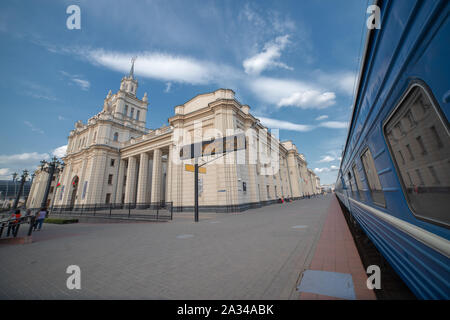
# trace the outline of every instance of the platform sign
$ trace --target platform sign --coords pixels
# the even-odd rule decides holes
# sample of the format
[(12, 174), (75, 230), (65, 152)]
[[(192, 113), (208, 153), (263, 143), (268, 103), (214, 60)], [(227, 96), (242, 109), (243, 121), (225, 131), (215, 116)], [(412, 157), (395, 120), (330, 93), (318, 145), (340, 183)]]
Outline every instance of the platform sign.
[[(185, 170), (191, 172), (195, 172), (195, 167), (194, 165), (186, 164), (185, 165)], [(198, 169), (200, 174), (201, 173), (206, 174), (206, 168), (204, 167), (199, 167)]]
[(180, 150), (180, 159), (182, 160), (198, 158), (204, 156), (211, 156), (215, 155), (224, 154), (228, 152), (242, 150), (246, 148), (246, 141), (244, 133), (239, 133), (234, 135), (195, 143), (188, 145), (182, 146)]

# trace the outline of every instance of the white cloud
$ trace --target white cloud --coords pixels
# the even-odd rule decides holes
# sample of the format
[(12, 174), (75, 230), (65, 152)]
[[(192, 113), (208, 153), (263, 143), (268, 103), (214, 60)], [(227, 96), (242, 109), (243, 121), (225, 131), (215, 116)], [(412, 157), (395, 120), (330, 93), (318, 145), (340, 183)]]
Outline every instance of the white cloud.
[(38, 99), (42, 99), (50, 101), (58, 101), (58, 100), (53, 94), (53, 90), (45, 86), (31, 81), (25, 80), (21, 82), (24, 87), (21, 91), (21, 93), (23, 93), (34, 98)]
[(309, 91), (297, 92), (293, 93), (291, 96), (281, 99), (278, 105), (279, 107), (286, 106), (296, 106), (302, 108), (314, 107), (321, 108), (325, 108), (335, 103), (335, 94), (332, 92), (324, 92), (322, 93), (318, 91), (314, 90), (307, 90)]
[(65, 145), (54, 149), (48, 153), (29, 152), (16, 154), (6, 155), (0, 155), (0, 179), (11, 179), (10, 175), (14, 172), (21, 173), (25, 169), (29, 170), (31, 174), (34, 170), (38, 168), (41, 160), (50, 160), (51, 156), (61, 157), (66, 154), (67, 145)]
[(57, 118), (59, 118), (57, 119), (61, 121), (66, 120), (66, 118), (60, 115), (59, 114)]
[(339, 167), (334, 165), (329, 166), (331, 167), (318, 168), (314, 168), (313, 171), (317, 173), (330, 172), (339, 170)]
[(88, 80), (82, 79), (83, 78), (79, 75), (74, 75), (64, 71), (60, 71), (64, 76), (68, 78), (70, 82), (75, 84), (79, 86), (82, 90), (86, 91), (89, 90), (90, 86), (90, 82)]
[(33, 152), (29, 153), (25, 153), (9, 155), (0, 155), (0, 165), (12, 163), (26, 164), (29, 162), (33, 162), (42, 160), (49, 159), (49, 154), (45, 153), (42, 153)]
[(296, 131), (303, 132), (312, 130), (315, 127), (308, 125), (306, 125), (298, 124), (286, 121), (268, 118), (263, 117), (259, 117), (260, 120), (262, 124), (270, 128), (274, 128), (286, 130)]
[(33, 132), (38, 132), (36, 133), (44, 134), (44, 131), (41, 129), (36, 127), (31, 123), (28, 121), (24, 121), (24, 124), (30, 128)]
[(65, 156), (66, 154), (67, 149), (67, 145), (62, 145), (64, 146), (61, 146), (53, 150), (52, 154), (57, 157), (60, 158)]
[(323, 157), (322, 158), (322, 159), (317, 162), (321, 163), (326, 162), (331, 162), (337, 159), (335, 159), (335, 158), (328, 155), (327, 155)]
[(335, 104), (335, 94), (297, 80), (289, 79), (281, 79), (265, 77), (258, 77), (248, 83), (251, 91), (259, 98), (265, 102), (276, 105), (277, 107), (290, 106), (295, 106), (303, 109), (314, 108), (321, 109)]
[(78, 54), (83, 55), (94, 64), (98, 64), (113, 70), (119, 71), (123, 73), (128, 73), (130, 68), (130, 60), (132, 56), (139, 56), (135, 63), (135, 75), (166, 81), (178, 82), (196, 84), (204, 84), (212, 82), (220, 83), (224, 79), (229, 80), (236, 77), (240, 73), (230, 66), (217, 64), (208, 61), (204, 61), (189, 57), (183, 56), (178, 56), (165, 53), (153, 52), (129, 53), (125, 53), (101, 50), (92, 50), (85, 52), (78, 52)]
[(163, 92), (168, 93), (169, 93), (171, 89), (172, 85), (172, 84), (171, 82), (167, 82), (166, 85), (165, 91)]
[(277, 61), (280, 56), (281, 56), (281, 52), (286, 46), (289, 42), (289, 38), (288, 34), (283, 36), (277, 37), (274, 41), (266, 43), (264, 47), (263, 51), (243, 61), (243, 65), (246, 73), (252, 75), (259, 75), (263, 71), (267, 69), (271, 69), (275, 67), (279, 67), (290, 70), (294, 69), (281, 62)]
[(80, 79), (76, 78), (73, 78), (72, 81), (81, 87), (82, 90), (87, 91), (90, 87), (90, 82), (87, 80)]
[(357, 76), (354, 72), (347, 71), (333, 72), (325, 72), (318, 70), (314, 72), (318, 82), (325, 86), (341, 92), (347, 95), (352, 96), (355, 83)]
[(348, 122), (340, 121), (328, 121), (324, 122), (321, 122), (319, 125), (319, 126), (328, 128), (337, 129), (344, 129), (348, 127)]
[(318, 116), (315, 120), (319, 120), (317, 121), (323, 120), (328, 118), (328, 115), (320, 115), (322, 116)]

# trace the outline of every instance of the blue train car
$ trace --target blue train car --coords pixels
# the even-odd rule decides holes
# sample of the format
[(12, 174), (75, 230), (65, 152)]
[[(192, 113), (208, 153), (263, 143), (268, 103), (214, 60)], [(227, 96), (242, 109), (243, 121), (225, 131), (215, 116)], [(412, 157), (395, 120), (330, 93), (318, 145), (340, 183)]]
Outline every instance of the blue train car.
[(416, 296), (422, 299), (449, 299), (450, 293), (450, 143), (449, 123), (450, 109), (450, 27), (449, 18), (450, 0), (391, 0), (377, 2), (381, 13), (381, 28), (368, 31), (347, 139), (335, 188), (336, 194), (377, 248)]

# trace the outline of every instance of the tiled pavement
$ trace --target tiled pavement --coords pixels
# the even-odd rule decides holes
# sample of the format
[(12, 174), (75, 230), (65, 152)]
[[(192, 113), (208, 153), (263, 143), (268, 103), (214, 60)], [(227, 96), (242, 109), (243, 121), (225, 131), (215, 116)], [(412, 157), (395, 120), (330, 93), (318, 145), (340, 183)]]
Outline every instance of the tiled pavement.
[[(329, 207), (326, 220), (309, 269), (314, 270), (351, 274), (353, 282), (356, 299), (361, 300), (371, 300), (376, 298), (374, 292), (368, 289), (366, 285), (367, 277), (356, 247), (338, 202), (334, 196)], [(312, 300), (319, 299), (336, 299), (336, 298), (308, 292), (302, 292), (299, 299), (308, 299)]]
[[(43, 230), (33, 235), (34, 242), (28, 245), (0, 245), (0, 299), (7, 299), (182, 299), (298, 299), (300, 295), (295, 289), (302, 270), (308, 269), (329, 207), (335, 197), (331, 196), (300, 200), (286, 204), (277, 204), (236, 214), (212, 214), (200, 213), (200, 223), (193, 223), (193, 214), (176, 214), (172, 222), (158, 223), (82, 223), (67, 225), (53, 225), (45, 224)], [(66, 286), (66, 268), (70, 265), (78, 265), (81, 269), (81, 290), (69, 290)]]

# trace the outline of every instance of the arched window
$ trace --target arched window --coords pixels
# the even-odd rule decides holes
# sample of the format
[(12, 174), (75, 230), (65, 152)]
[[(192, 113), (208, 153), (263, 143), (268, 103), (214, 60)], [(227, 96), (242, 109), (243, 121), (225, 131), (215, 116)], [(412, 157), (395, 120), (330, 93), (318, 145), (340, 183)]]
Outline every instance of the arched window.
[(118, 133), (116, 132), (115, 131), (113, 139), (114, 141), (118, 141)]

